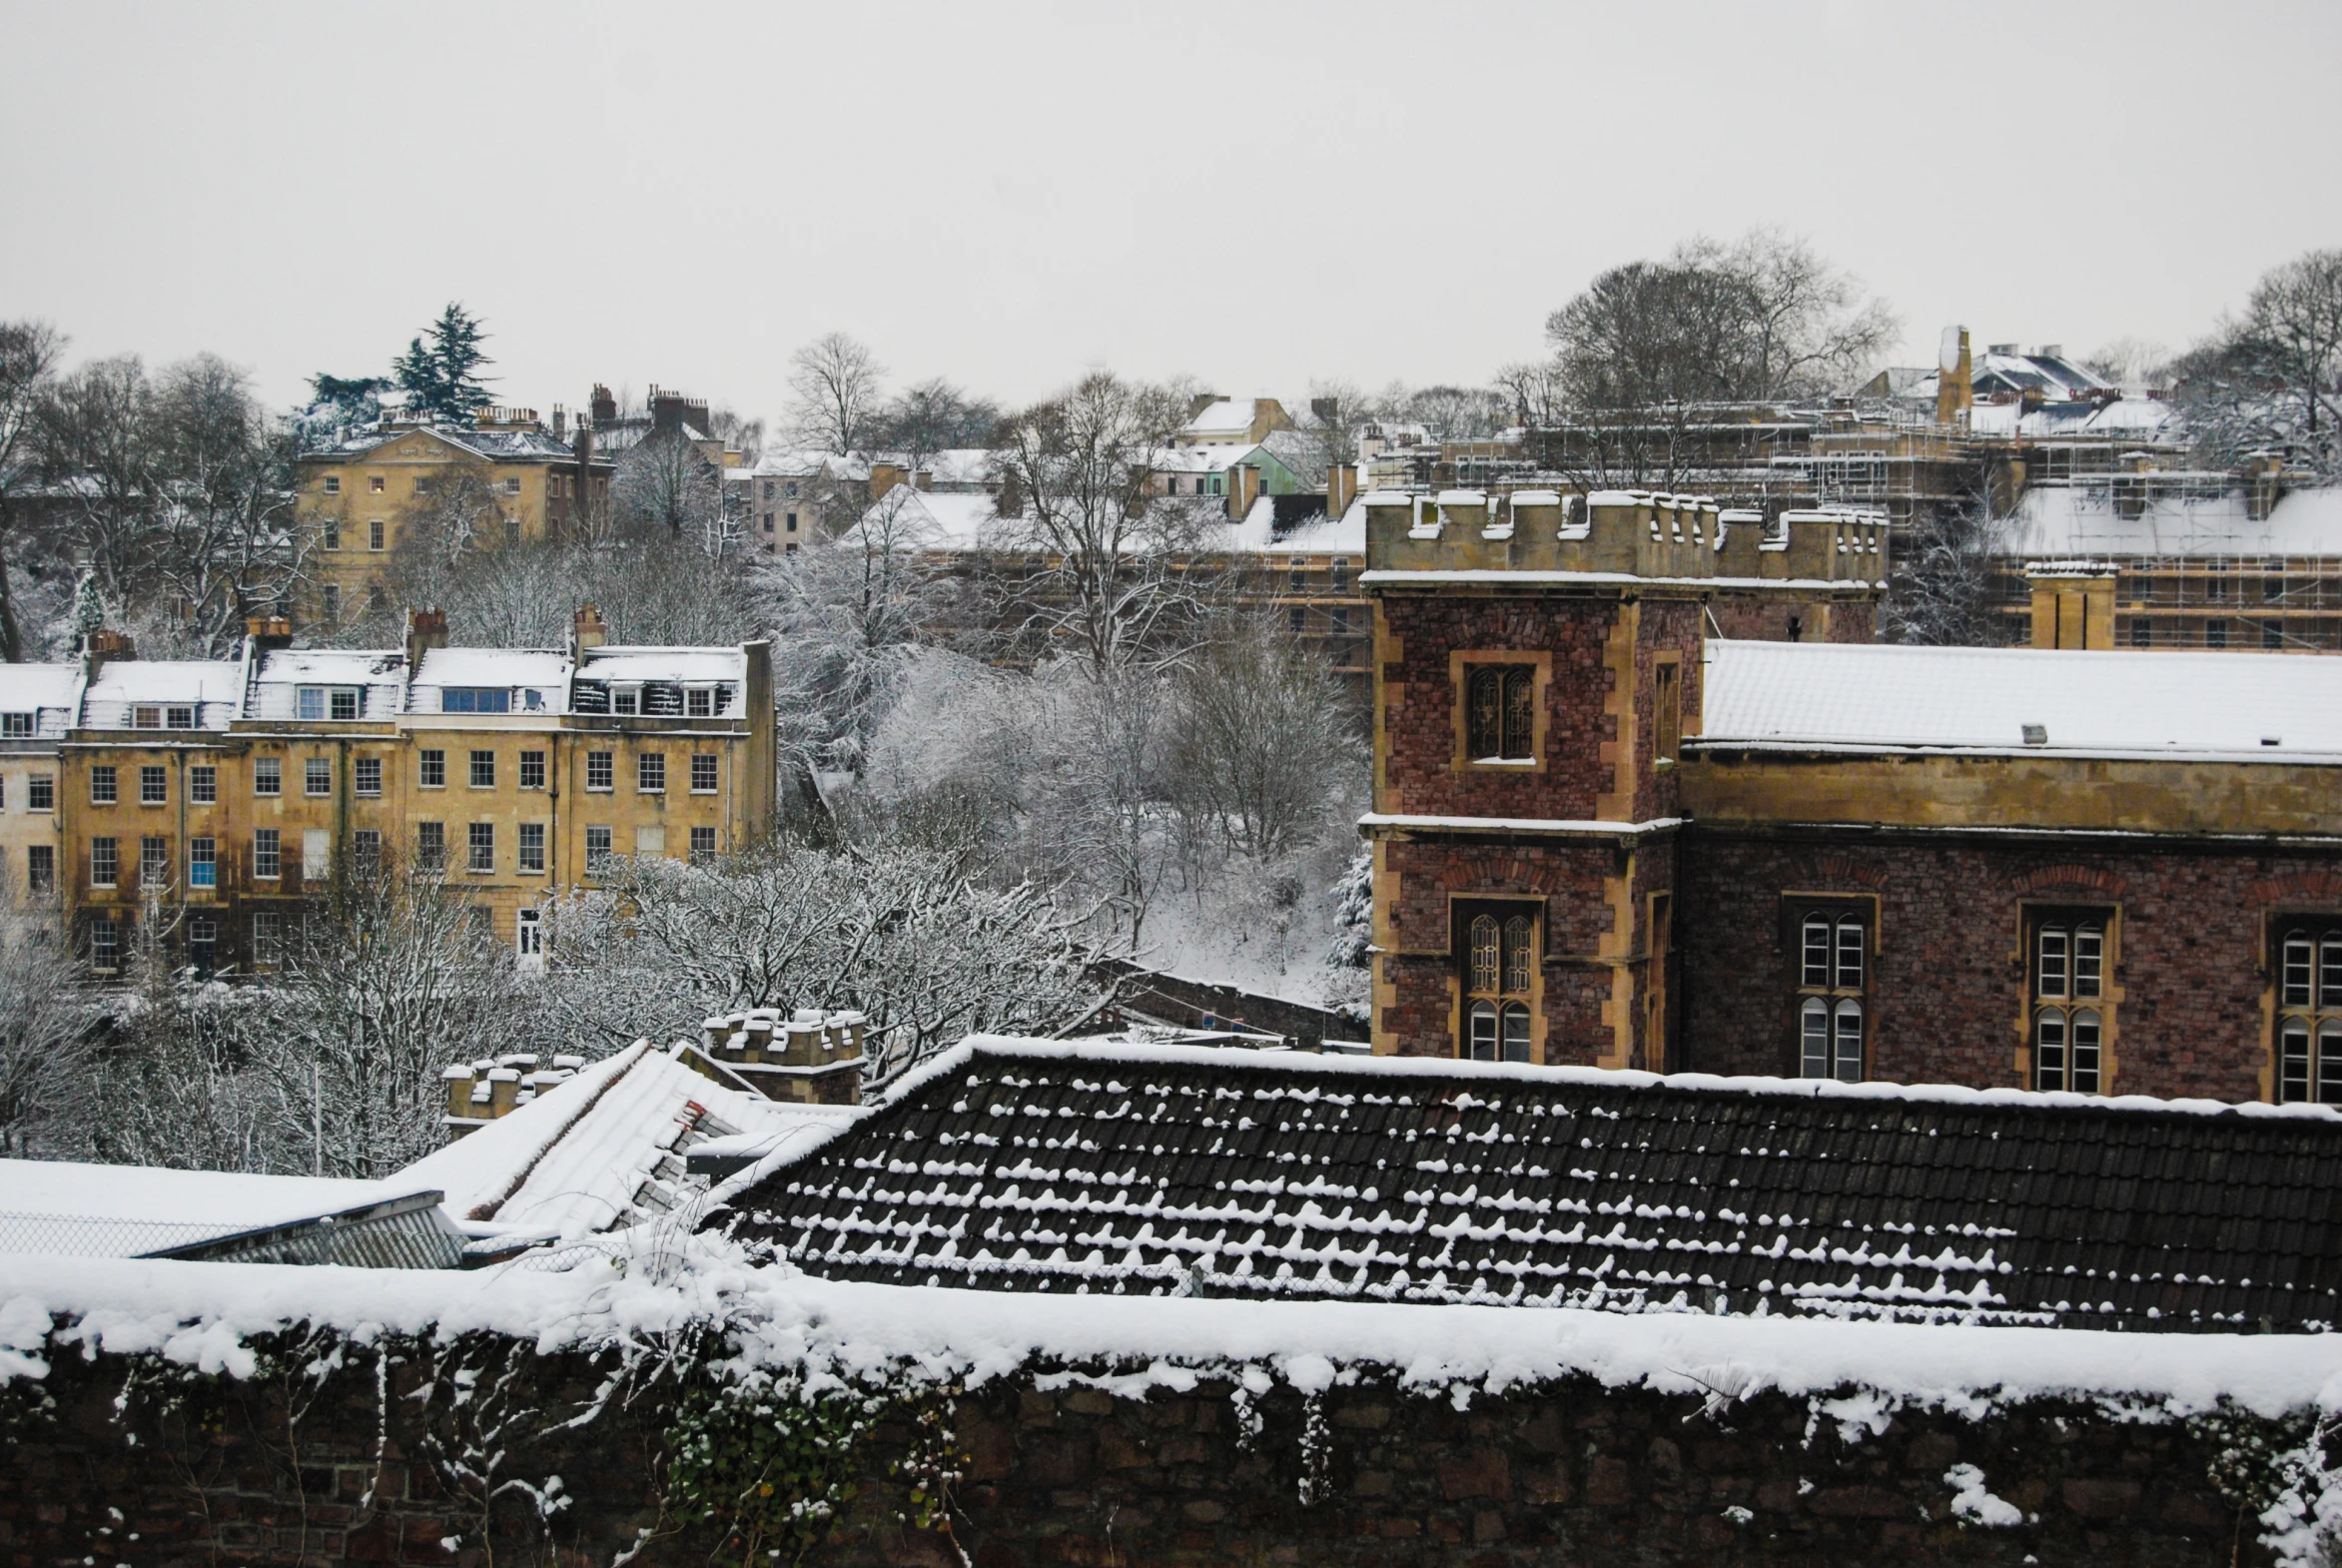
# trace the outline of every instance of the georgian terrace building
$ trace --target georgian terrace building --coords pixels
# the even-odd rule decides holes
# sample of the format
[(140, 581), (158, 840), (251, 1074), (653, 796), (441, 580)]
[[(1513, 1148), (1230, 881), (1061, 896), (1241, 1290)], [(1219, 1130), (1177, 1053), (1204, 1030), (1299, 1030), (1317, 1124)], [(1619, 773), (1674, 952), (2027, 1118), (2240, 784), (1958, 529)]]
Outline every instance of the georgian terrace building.
[(1793, 513), (1773, 532), (1659, 497), (1604, 492), (1582, 509), (1544, 491), (1504, 496), (1368, 494), (1365, 589), (1374, 604), (1375, 811), (1362, 822), (1375, 862), (1373, 1041), (1377, 1053), (2117, 1094), (2342, 1103), (2342, 661), (2284, 656), (1871, 646), (1869, 612), (1886, 575), (1880, 524), (1851, 514)]
[(179, 959), (205, 969), (267, 969), (340, 866), (360, 876), (389, 863), (440, 866), (494, 934), (524, 958), (541, 950), (540, 906), (555, 892), (589, 883), (611, 855), (718, 856), (747, 848), (770, 833), (775, 809), (774, 731), (767, 646), (667, 648), (605, 646), (598, 614), (586, 608), (563, 649), (449, 649), (437, 612), (411, 611), (404, 646), (377, 651), (294, 649), (283, 621), (255, 621), (239, 660), (139, 661), (119, 636), (97, 633), (79, 666), (0, 666), (0, 726), (28, 728), (37, 751), (0, 762), (11, 795), (46, 802), (45, 814), (7, 815), (11, 874), (37, 870), (27, 835), (52, 839), (55, 897), (76, 942), (100, 971), (118, 968), (149, 898), (175, 917)]

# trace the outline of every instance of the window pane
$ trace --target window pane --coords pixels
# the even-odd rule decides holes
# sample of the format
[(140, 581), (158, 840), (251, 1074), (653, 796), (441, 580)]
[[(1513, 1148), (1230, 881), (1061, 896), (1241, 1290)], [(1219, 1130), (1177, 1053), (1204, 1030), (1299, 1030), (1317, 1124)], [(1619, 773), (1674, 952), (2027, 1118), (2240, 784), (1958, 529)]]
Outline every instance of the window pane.
[(1499, 968), (1498, 925), (1493, 916), (1481, 915), (1473, 919), (1470, 926), (1470, 989), (1475, 992), (1495, 992), (1498, 988)]
[(1514, 758), (1530, 758), (1533, 754), (1533, 671), (1527, 668), (1513, 668), (1504, 677), (1503, 755)]
[(1506, 921), (1503, 933), (1504, 991), (1508, 994), (1526, 994), (1530, 989), (1531, 962), (1530, 958), (1532, 923), (1528, 916), (1515, 916)]
[(1472, 669), (1468, 687), (1468, 755), (1474, 759), (1484, 759), (1502, 755), (1500, 673), (1496, 669), (1483, 666)]
[(2095, 924), (2086, 924), (2076, 928), (2073, 937), (2072, 964), (2072, 995), (2077, 998), (2094, 998), (2101, 994), (2100, 986), (2102, 962), (2102, 927)]
[(2068, 936), (2064, 928), (2057, 926), (2043, 926), (2038, 933), (2038, 959), (2036, 967), (2036, 993), (2039, 997), (2057, 999), (2066, 996), (2067, 974)]
[(1801, 1076), (1812, 1080), (1830, 1077), (1830, 1027), (1828, 1006), (1819, 999), (1809, 999), (1804, 1005), (1801, 1018), (1802, 1053), (1801, 1058)]
[(1486, 1002), (1479, 1002), (1472, 1005), (1469, 1017), (1468, 1055), (1472, 1061), (1495, 1061), (1497, 1057), (1497, 1014), (1494, 1006)]
[(2075, 1093), (2096, 1094), (2099, 1087), (2099, 1015), (2093, 1011), (2083, 1009), (2074, 1015), (2071, 1022), (2070, 1061), (2070, 1087)]
[[(2281, 1006), (2306, 1007), (2313, 1005), (2313, 944), (2306, 932), (2287, 935), (2283, 942), (2281, 972)], [(2328, 943), (2329, 953), (2338, 945)]]
[(1506, 1005), (1501, 1014), (1502, 1060), (1508, 1062), (1530, 1062), (1530, 1017), (1527, 1008), (1517, 1003)]
[(1861, 990), (1864, 983), (1864, 928), (1859, 919), (1844, 916), (1837, 925), (1837, 988), (1843, 990)]
[(1815, 915), (1807, 918), (1803, 926), (1803, 947), (1802, 984), (1809, 987), (1826, 988), (1830, 985), (1831, 963), (1831, 927), (1826, 917)]
[(2328, 1021), (2320, 1026), (2318, 1041), (2318, 1102), (2327, 1105), (2342, 1105), (2342, 1022)]
[(2065, 1089), (2065, 1017), (2058, 1009), (2047, 1009), (2036, 1017), (2034, 1035), (2034, 1061), (2037, 1089), (2045, 1091)]
[(1858, 1083), (1864, 1080), (1864, 1016), (1860, 1004), (1848, 999), (1839, 1003), (1836, 1012), (1836, 1077), (1843, 1082)]
[(2342, 935), (2327, 937), (2321, 945), (2320, 976), (2321, 1005), (2328, 1008), (2342, 1007)]

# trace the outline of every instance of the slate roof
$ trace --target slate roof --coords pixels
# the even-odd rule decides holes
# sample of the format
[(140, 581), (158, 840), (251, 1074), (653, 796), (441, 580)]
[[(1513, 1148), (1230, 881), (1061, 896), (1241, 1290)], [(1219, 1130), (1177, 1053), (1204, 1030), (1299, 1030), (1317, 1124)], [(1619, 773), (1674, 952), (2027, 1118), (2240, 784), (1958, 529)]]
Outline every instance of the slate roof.
[(1774, 1313), (2139, 1330), (2324, 1329), (2342, 1318), (2342, 1118), (2329, 1111), (1930, 1088), (1691, 1078), (1416, 1060), (1330, 1058), (1172, 1047), (976, 1039), (903, 1081), (858, 1124), (740, 1178), (728, 1223), (813, 1274), (847, 1279), (1015, 1290)]

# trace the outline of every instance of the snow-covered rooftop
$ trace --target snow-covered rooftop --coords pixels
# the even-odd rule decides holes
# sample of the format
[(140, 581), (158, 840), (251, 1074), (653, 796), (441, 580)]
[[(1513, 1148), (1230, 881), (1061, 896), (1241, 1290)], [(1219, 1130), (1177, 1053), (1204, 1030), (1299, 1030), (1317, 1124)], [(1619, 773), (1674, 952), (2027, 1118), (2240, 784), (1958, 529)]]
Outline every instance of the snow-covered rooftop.
[(78, 663), (0, 663), (0, 712), (37, 715), (35, 727), (38, 734), (50, 736), (61, 734), (73, 717), (81, 675)]
[(239, 711), (243, 698), (244, 666), (238, 661), (116, 660), (104, 664), (86, 686), (80, 723), (94, 729), (133, 728), (137, 706), (195, 707), (195, 728), (225, 731)]
[(420, 1189), (407, 1183), (46, 1161), (0, 1160), (0, 1251), (125, 1257), (357, 1207)]
[(744, 1173), (716, 1194), (742, 1213), (734, 1232), (828, 1277), (1043, 1293), (1157, 1294), (1833, 1316), (2193, 1331), (2268, 1320), (2298, 1331), (2342, 1318), (2342, 1236), (2235, 1222), (2280, 1212), (2342, 1175), (2342, 1116), (2322, 1107), (2249, 1107), (1919, 1086), (1656, 1076), (1598, 1070), (977, 1037), (907, 1076), (852, 1126)]
[(739, 682), (746, 678), (746, 655), (737, 648), (630, 646), (611, 645), (584, 650), (575, 673), (582, 679), (623, 682), (681, 682), (688, 683)]
[(763, 1153), (782, 1148), (791, 1136), (836, 1128), (859, 1113), (851, 1110), (791, 1105), (714, 1081), (686, 1064), (687, 1045), (664, 1052), (640, 1041), (397, 1173), (396, 1184), (444, 1190), (444, 1208), (456, 1222), (477, 1234), (571, 1239), (678, 1210), (689, 1200), (681, 1158), (688, 1148), (714, 1138), (751, 1137)]
[[(2051, 650), (1710, 640), (1699, 747), (1757, 744), (1846, 749), (1938, 748), (2113, 757), (2187, 758), (2213, 756), (2253, 762), (2342, 762), (2342, 659), (2267, 654)], [(2039, 726), (2044, 740), (2028, 745), (2026, 726)]]
[(896, 487), (871, 505), (857, 524), (840, 537), (840, 544), (860, 549), (866, 539), (895, 548), (925, 550), (974, 550), (999, 542), (998, 497), (982, 491), (943, 492)]
[(2156, 493), (2153, 475), (2145, 475), (2146, 492), (2140, 516), (2118, 516), (2109, 486), (2035, 485), (2025, 490), (1999, 552), (2029, 558), (2082, 556), (2141, 557), (2342, 556), (2342, 487), (2298, 491), (2283, 495), (2264, 518), (2252, 519), (2241, 491), (2197, 497)]

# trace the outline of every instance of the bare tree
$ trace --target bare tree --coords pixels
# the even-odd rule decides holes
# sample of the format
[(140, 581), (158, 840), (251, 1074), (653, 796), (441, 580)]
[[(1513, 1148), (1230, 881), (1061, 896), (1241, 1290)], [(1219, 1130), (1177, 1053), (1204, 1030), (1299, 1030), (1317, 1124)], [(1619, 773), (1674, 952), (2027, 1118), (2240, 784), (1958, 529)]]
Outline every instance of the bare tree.
[(782, 761), (809, 806), (824, 799), (817, 783), (825, 775), (862, 775), (872, 737), (888, 712), (909, 659), (947, 614), (956, 587), (952, 580), (928, 569), (921, 553), (933, 545), (911, 489), (899, 487), (873, 504), (857, 526), (835, 540), (815, 540), (806, 548), (767, 562), (758, 585), (767, 617), (775, 628), (775, 675)]
[(24, 657), (23, 628), (10, 574), (10, 556), (17, 546), (19, 492), (37, 481), (30, 433), (62, 354), (65, 338), (45, 322), (0, 322), (0, 661), (17, 662)]
[(1203, 646), (1175, 673), (1170, 726), (1176, 793), (1226, 847), (1263, 861), (1282, 856), (1323, 825), (1330, 780), (1356, 764), (1359, 752), (1337, 679), (1321, 658), (1258, 614), (1218, 616)]
[(741, 452), (745, 464), (754, 465), (762, 455), (766, 433), (766, 420), (747, 417), (728, 407), (718, 406), (711, 413), (712, 434)]
[(1150, 486), (1157, 453), (1184, 419), (1184, 406), (1163, 392), (1098, 371), (1058, 396), (1008, 419), (998, 438), (1010, 505), (1018, 509), (1010, 524), (1038, 563), (1024, 579), (1027, 628), (1043, 646), (1071, 656), (1096, 680), (1106, 681), (1135, 664), (1168, 661), (1188, 647), (1201, 576), (1171, 564), (1171, 550), (1198, 542), (1175, 534), (1196, 526), (1190, 508), (1151, 507)]
[(2342, 479), (2342, 250), (2311, 251), (2265, 274), (2256, 286), (2241, 318), (2228, 322), (2174, 365), (2179, 400), (2205, 461), (2227, 466), (2256, 451), (2273, 451), (2327, 480)]
[[(1729, 245), (1698, 238), (1683, 245), (1666, 262), (1635, 262), (1608, 270), (1547, 321), (1552, 391), (1558, 393), (1545, 460), (1593, 486), (1672, 484), (1696, 458), (1693, 427), (1703, 406), (1811, 395), (1842, 384), (1895, 336), (1897, 323), (1882, 301), (1863, 301), (1856, 280), (1824, 263), (1805, 243), (1760, 230)], [(1516, 401), (1542, 390), (1514, 376)]]
[(2007, 641), (2008, 624), (1998, 610), (1995, 594), (2005, 523), (1992, 520), (1980, 499), (1964, 505), (1924, 511), (1914, 519), (1908, 534), (1897, 542), (1891, 588), (1880, 609), (1880, 633), (1885, 640), (1911, 644), (1989, 646)]
[(866, 347), (847, 335), (833, 332), (796, 351), (791, 360), (792, 419), (802, 441), (826, 451), (842, 453), (857, 451), (865, 442), (865, 427), (878, 406), (883, 371)]
[(868, 423), (868, 444), (900, 457), (914, 472), (938, 451), (988, 445), (1002, 416), (1000, 408), (986, 399), (972, 398), (947, 380), (937, 377), (908, 388), (876, 411)]
[(898, 1068), (976, 1031), (1052, 1032), (1089, 1014), (1099, 994), (1086, 978), (1088, 957), (1044, 893), (1030, 884), (990, 890), (971, 881), (961, 857), (949, 850), (898, 845), (834, 851), (783, 838), (749, 854), (707, 866), (649, 856), (615, 862), (602, 890), (573, 895), (554, 910), (548, 943), (553, 1007), (575, 992), (569, 1012), (613, 1047), (642, 1034), (661, 1039), (691, 1034), (707, 1013), (758, 1007), (852, 1009), (865, 1013), (888, 1061)]
[(99, 1071), (98, 1006), (81, 967), (39, 918), (0, 912), (0, 1154), (15, 1157), (69, 1153), (80, 1147), (85, 1130), (77, 1113), (86, 1109), (88, 1088)]
[(308, 544), (291, 525), (291, 433), (258, 405), (244, 373), (207, 354), (168, 368), (154, 379), (134, 357), (95, 362), (55, 381), (37, 415), (42, 467), (72, 551), (86, 564), (107, 602), (137, 608), (154, 651), (218, 655), (233, 647), (248, 616), (286, 602), (305, 579)]
[(736, 541), (726, 510), (723, 471), (678, 430), (652, 430), (617, 459), (614, 502), (620, 522), (639, 532), (663, 531), (672, 539), (693, 541), (711, 559), (729, 553)]
[(2162, 343), (2125, 336), (2102, 346), (2082, 359), (2083, 366), (2123, 389), (2161, 387), (2167, 380), (2175, 357), (2170, 349)]

